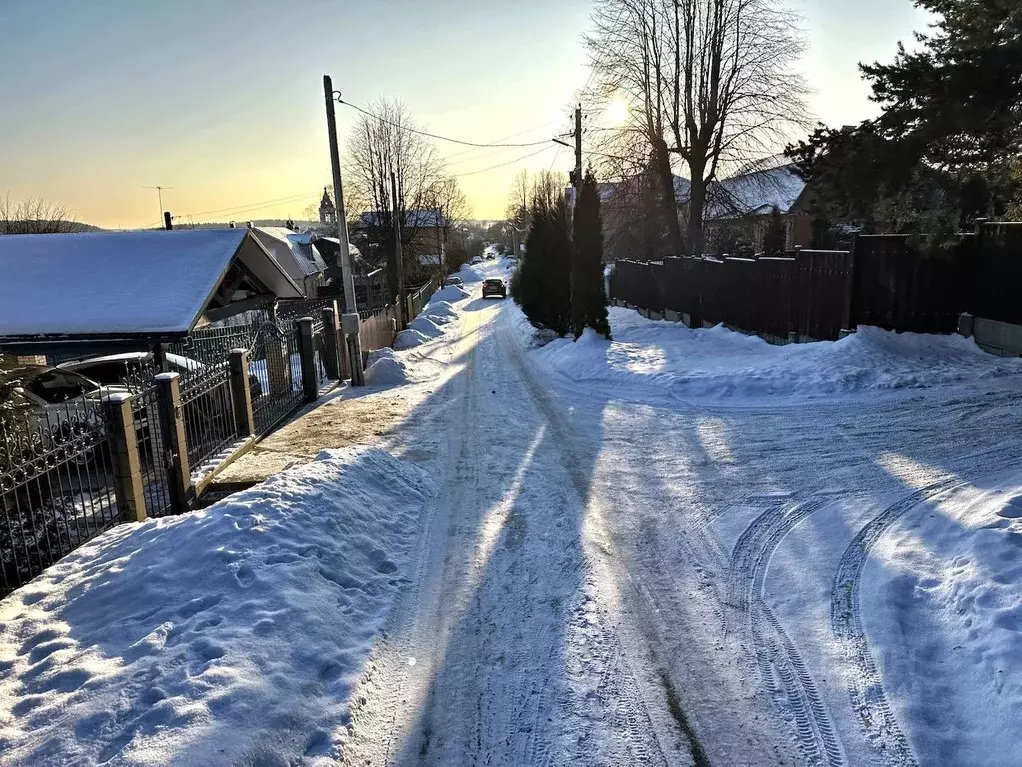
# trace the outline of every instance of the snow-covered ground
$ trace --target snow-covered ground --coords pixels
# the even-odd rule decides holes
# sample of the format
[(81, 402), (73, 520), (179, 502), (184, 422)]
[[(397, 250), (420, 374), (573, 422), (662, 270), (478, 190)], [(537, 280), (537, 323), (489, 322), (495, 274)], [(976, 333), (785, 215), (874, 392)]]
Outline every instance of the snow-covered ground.
[(498, 261), (464, 271), (468, 295), (435, 295), (407, 349), (374, 354), (366, 396), (403, 397), (406, 421), (377, 448), (329, 456), (189, 517), (116, 528), (0, 603), (0, 763), (193, 763), (496, 764), (1022, 764), (1022, 737), (1015, 726), (1022, 706), (1022, 564), (1022, 362), (987, 356), (965, 339), (891, 334), (868, 328), (841, 342), (778, 347), (721, 328), (694, 330), (612, 309), (613, 343), (595, 337), (542, 343), (511, 301), (482, 301), (477, 281), (506, 273)]

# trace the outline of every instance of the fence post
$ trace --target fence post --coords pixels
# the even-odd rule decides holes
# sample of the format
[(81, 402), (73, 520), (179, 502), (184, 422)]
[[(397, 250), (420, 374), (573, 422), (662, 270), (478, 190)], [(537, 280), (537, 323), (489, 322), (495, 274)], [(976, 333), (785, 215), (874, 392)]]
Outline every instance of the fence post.
[(328, 378), (335, 380), (340, 380), (347, 377), (342, 370), (343, 355), (341, 353), (339, 342), (339, 332), (338, 315), (334, 308), (329, 307), (322, 310), (323, 330), (324, 367)]
[(303, 317), (298, 320), (300, 349), (300, 363), (302, 374), (303, 391), (307, 402), (315, 402), (318, 398), (318, 378), (315, 359), (315, 342), (313, 328), (313, 319), (309, 317)]
[(247, 437), (255, 433), (255, 428), (248, 355), (247, 349), (232, 349), (229, 354), (230, 374), (230, 381), (235, 419), (240, 436)]
[(154, 440), (154, 444), (162, 444), (162, 451), (165, 461), (172, 513), (178, 514), (187, 511), (193, 495), (193, 491), (182, 408), (180, 385), (180, 375), (176, 373), (160, 373), (155, 379), (157, 389), (158, 421), (161, 440)]
[(848, 259), (848, 274), (845, 299), (846, 303), (842, 318), (842, 329), (848, 330), (852, 330), (856, 329), (857, 325), (855, 309), (856, 264), (857, 260), (856, 256), (859, 245), (859, 235), (855, 234), (852, 241), (850, 253)]
[(111, 449), (115, 482), (115, 495), (120, 515), (125, 521), (136, 521), (141, 522), (147, 520), (141, 469), (141, 461), (134, 426), (134, 418), (131, 403), (131, 395), (126, 393), (107, 394), (103, 397), (104, 409), (110, 425), (111, 433)]

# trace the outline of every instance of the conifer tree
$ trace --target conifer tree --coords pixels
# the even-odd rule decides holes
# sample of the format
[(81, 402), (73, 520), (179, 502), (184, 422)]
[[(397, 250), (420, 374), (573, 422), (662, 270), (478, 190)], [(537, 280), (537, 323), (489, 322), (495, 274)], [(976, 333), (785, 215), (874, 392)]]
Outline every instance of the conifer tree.
[(607, 310), (607, 298), (603, 280), (603, 251), (604, 241), (600, 199), (595, 176), (591, 168), (586, 173), (574, 212), (571, 278), (571, 326), (577, 339), (587, 326), (607, 338), (611, 338)]

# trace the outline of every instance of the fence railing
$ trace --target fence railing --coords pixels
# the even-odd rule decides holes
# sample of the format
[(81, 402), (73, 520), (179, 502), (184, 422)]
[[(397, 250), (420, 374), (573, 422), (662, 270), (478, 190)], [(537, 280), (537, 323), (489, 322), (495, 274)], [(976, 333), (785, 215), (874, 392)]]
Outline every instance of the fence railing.
[(110, 425), (101, 402), (81, 399), (53, 406), (41, 413), (7, 413), (0, 423), (0, 596), (26, 582), (81, 544), (117, 523), (120, 518), (113, 471), (114, 455)]
[(963, 236), (958, 245), (939, 251), (917, 250), (907, 237), (883, 235), (857, 238), (851, 251), (799, 250), (785, 257), (736, 258), (682, 257), (647, 263), (618, 260), (611, 282), (612, 299), (662, 315), (671, 311), (695, 326), (722, 323), (741, 330), (784, 340), (836, 340), (844, 330), (867, 324), (900, 331), (927, 332), (951, 332), (956, 328), (959, 314), (967, 309), (971, 292), (970, 237)]
[(332, 309), (318, 318), (261, 325), (250, 345), (233, 349), (226, 357), (182, 374), (138, 372), (114, 393), (99, 391), (96, 395), (50, 406), (40, 412), (23, 408), (0, 417), (0, 597), (31, 579), (73, 549), (121, 521), (136, 521), (188, 511), (215, 472), (306, 404), (315, 400), (343, 357)]

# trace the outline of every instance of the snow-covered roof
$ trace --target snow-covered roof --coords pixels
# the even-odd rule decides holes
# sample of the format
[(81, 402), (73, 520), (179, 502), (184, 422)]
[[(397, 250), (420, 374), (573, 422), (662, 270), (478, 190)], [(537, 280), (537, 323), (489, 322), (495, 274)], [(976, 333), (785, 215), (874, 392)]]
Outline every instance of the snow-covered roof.
[(289, 275), (296, 280), (325, 271), (327, 267), (318, 251), (312, 244), (312, 234), (293, 231), (285, 227), (255, 227), (253, 231), (262, 244), (270, 251)]
[(709, 200), (706, 212), (708, 218), (725, 218), (738, 215), (767, 214), (775, 208), (782, 213), (787, 213), (803, 193), (806, 185), (805, 181), (795, 173), (792, 165), (778, 162), (768, 157), (761, 166), (754, 165), (751, 171), (712, 184), (708, 194)]
[[(426, 210), (410, 210), (405, 213), (404, 225), (417, 228), (433, 228), (445, 225), (442, 214), (436, 211)], [(358, 217), (357, 225), (363, 227), (380, 227), (381, 215), (378, 211), (370, 211), (362, 214)]]
[(284, 298), (302, 295), (245, 229), (223, 229), (0, 236), (0, 337), (46, 335), (170, 335), (187, 333), (204, 311), (210, 299), (236, 255), (269, 288)]

